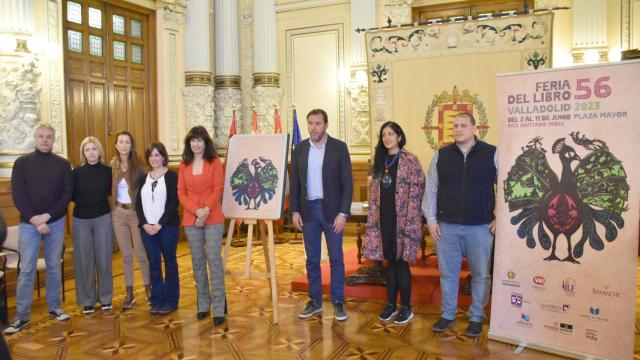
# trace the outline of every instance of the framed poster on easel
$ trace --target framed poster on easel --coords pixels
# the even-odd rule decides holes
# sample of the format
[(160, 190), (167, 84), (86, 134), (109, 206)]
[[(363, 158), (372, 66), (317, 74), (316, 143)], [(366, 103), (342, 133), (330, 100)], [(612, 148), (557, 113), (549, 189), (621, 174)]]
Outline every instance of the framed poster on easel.
[(251, 276), (251, 263), (253, 232), (253, 227), (259, 221), (263, 221), (267, 224), (268, 240), (262, 242), (268, 272), (253, 274), (268, 277), (270, 281), (273, 309), (273, 322), (278, 323), (277, 295), (274, 242), (273, 231), (273, 220), (281, 219), (284, 205), (289, 134), (266, 134), (264, 135), (235, 135), (229, 141), (227, 153), (224, 189), (222, 204), (222, 209), (226, 218), (230, 220), (223, 261), (226, 269), (227, 261), (236, 220), (240, 220), (248, 225), (246, 263), (243, 271), (237, 274), (247, 277)]

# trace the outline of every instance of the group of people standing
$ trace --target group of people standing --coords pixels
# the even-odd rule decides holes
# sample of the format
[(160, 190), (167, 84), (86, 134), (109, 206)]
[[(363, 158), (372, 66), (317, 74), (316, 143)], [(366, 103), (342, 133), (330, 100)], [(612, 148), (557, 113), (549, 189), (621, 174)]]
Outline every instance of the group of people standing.
[(134, 256), (138, 263), (144, 286), (144, 293), (152, 314), (169, 314), (177, 309), (180, 291), (176, 254), (180, 221), (177, 208), (181, 202), (185, 208), (182, 221), (190, 246), (198, 296), (197, 319), (205, 319), (212, 311), (214, 325), (224, 323), (226, 311), (224, 276), (220, 251), (224, 225), (221, 203), (224, 177), (222, 165), (216, 153), (212, 139), (204, 127), (196, 125), (186, 136), (183, 154), (178, 173), (168, 169), (169, 157), (163, 143), (156, 142), (149, 145), (144, 153), (145, 163), (138, 157), (134, 137), (125, 130), (115, 136), (116, 155), (107, 166), (102, 145), (95, 137), (86, 137), (80, 144), (81, 165), (72, 169), (68, 161), (52, 152), (56, 131), (48, 124), (38, 124), (34, 134), (36, 150), (16, 160), (12, 174), (12, 189), (14, 202), (20, 214), (19, 237), (20, 266), (16, 294), (16, 318), (5, 330), (5, 334), (14, 334), (29, 325), (33, 285), (41, 240), (44, 245), (44, 256), (47, 267), (46, 282), (46, 298), (50, 316), (60, 321), (69, 320), (69, 315), (62, 310), (60, 302), (61, 269), (64, 244), (64, 225), (68, 202), (74, 202), (72, 234), (77, 303), (85, 314), (92, 314), (98, 305), (105, 314), (112, 310), (113, 288), (112, 259), (114, 234), (123, 259), (125, 292), (122, 309), (132, 309), (136, 304), (134, 285)]
[[(497, 169), (496, 148), (478, 139), (475, 135), (477, 128), (472, 114), (460, 113), (455, 116), (452, 129), (455, 142), (439, 149), (433, 158), (426, 179), (419, 160), (415, 155), (404, 149), (407, 141), (404, 131), (397, 123), (389, 121), (381, 126), (377, 145), (375, 149), (372, 180), (369, 186), (368, 215), (363, 253), (366, 259), (385, 262), (387, 302), (379, 316), (380, 321), (393, 321), (399, 325), (408, 323), (414, 316), (411, 306), (411, 276), (410, 263), (415, 262), (418, 248), (423, 238), (422, 225), (425, 218), (437, 251), (442, 295), (441, 317), (432, 327), (433, 332), (444, 332), (453, 325), (456, 317), (460, 268), (463, 257), (467, 257), (472, 274), (472, 304), (469, 311), (469, 323), (465, 336), (476, 337), (480, 335), (490, 287), (490, 269), (495, 227), (494, 212)], [(306, 263), (310, 300), (298, 316), (304, 320), (322, 312), (322, 289), (320, 267), (322, 232), (326, 239), (331, 271), (331, 299), (336, 320), (346, 320), (348, 316), (344, 304), (344, 266), (342, 250), (342, 233), (346, 219), (350, 214), (350, 207), (353, 190), (350, 158), (346, 144), (327, 135), (328, 122), (327, 113), (317, 108), (308, 114), (307, 122), (310, 138), (297, 145), (292, 154), (292, 164), (290, 200), (293, 224), (303, 232), (307, 259)]]
[[(115, 145), (117, 154), (108, 166), (104, 164), (104, 150), (95, 137), (87, 137), (80, 146), (82, 165), (72, 170), (66, 159), (51, 153), (56, 131), (48, 125), (40, 124), (35, 131), (36, 151), (15, 161), (12, 177), (14, 201), (21, 215), (19, 234), (21, 266), (18, 281), (15, 320), (4, 332), (11, 335), (29, 324), (34, 274), (40, 243), (43, 239), (47, 268), (46, 291), (49, 314), (60, 321), (70, 318), (60, 307), (60, 261), (63, 249), (63, 229), (68, 201), (74, 201), (73, 235), (77, 301), (86, 315), (92, 313), (98, 304), (103, 312), (111, 312), (113, 295), (112, 264), (112, 229), (123, 257), (126, 294), (121, 308), (130, 310), (135, 304), (133, 258), (137, 258), (151, 314), (169, 314), (177, 309), (180, 292), (176, 255), (179, 224), (178, 205), (183, 204), (182, 223), (189, 243), (197, 291), (197, 319), (204, 319), (212, 312), (214, 325), (223, 324), (227, 310), (221, 252), (224, 218), (221, 208), (224, 174), (212, 140), (204, 127), (196, 126), (187, 133), (178, 173), (168, 169), (169, 158), (163, 143), (151, 143), (145, 151), (146, 168), (138, 157), (133, 136), (125, 131), (117, 133)], [(470, 113), (456, 115), (452, 126), (455, 142), (438, 150), (433, 158), (426, 178), (417, 156), (404, 149), (407, 139), (400, 125), (389, 121), (382, 125), (374, 155), (373, 174), (369, 189), (368, 218), (363, 252), (365, 258), (385, 262), (387, 300), (379, 320), (405, 324), (412, 320), (410, 263), (415, 262), (422, 237), (423, 215), (436, 246), (442, 295), (441, 317), (431, 330), (438, 332), (447, 331), (456, 319), (459, 274), (463, 256), (467, 257), (472, 274), (472, 302), (466, 336), (480, 336), (490, 285), (490, 267), (495, 227), (494, 213), (497, 164), (495, 147), (477, 139), (475, 120)], [(309, 138), (298, 144), (292, 152), (290, 202), (293, 224), (303, 232), (310, 300), (298, 316), (305, 319), (323, 312), (320, 262), (322, 233), (326, 239), (331, 271), (331, 299), (336, 320), (343, 321), (348, 317), (344, 304), (344, 286), (343, 231), (350, 212), (353, 190), (352, 169), (347, 144), (327, 135), (328, 117), (324, 110), (314, 109), (307, 116)]]

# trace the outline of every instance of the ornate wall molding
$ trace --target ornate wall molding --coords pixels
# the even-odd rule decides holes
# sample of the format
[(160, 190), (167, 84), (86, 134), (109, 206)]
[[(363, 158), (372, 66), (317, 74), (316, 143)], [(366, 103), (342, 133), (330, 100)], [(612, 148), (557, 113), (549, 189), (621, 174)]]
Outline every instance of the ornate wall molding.
[(184, 3), (175, 1), (171, 2), (165, 1), (158, 4), (162, 12), (162, 16), (164, 29), (163, 33), (159, 35), (159, 41), (164, 42), (164, 53), (163, 55), (166, 60), (166, 66), (164, 69), (164, 85), (166, 90), (164, 99), (158, 99), (160, 104), (164, 104), (164, 111), (166, 115), (166, 122), (164, 125), (170, 129), (170, 146), (168, 146), (170, 155), (174, 155), (179, 152), (180, 147), (178, 119), (178, 105), (177, 100), (179, 93), (178, 80), (182, 73), (178, 74), (177, 43), (178, 45), (179, 27), (183, 20)]
[[(317, 26), (286, 30), (285, 32), (286, 86), (285, 96), (286, 100), (285, 110), (280, 113), (286, 115), (287, 129), (293, 129), (293, 119), (292, 110), (295, 105), (293, 102), (293, 64), (294, 54), (293, 41), (296, 36), (307, 36), (312, 34), (335, 33), (337, 38), (337, 49), (336, 64), (338, 69), (344, 68), (344, 29), (343, 24), (331, 24), (329, 25)], [(338, 134), (334, 134), (341, 140), (346, 140), (346, 106), (345, 102), (346, 96), (344, 86), (339, 85), (336, 90), (338, 97)], [(298, 114), (300, 121), (300, 116), (304, 116), (307, 114)]]
[(2, 155), (15, 155), (27, 153), (33, 151), (33, 130), (40, 117), (40, 77), (41, 73), (38, 67), (38, 59), (33, 56), (4, 56), (0, 64), (0, 147)]
[(274, 117), (275, 113), (274, 111), (279, 105), (283, 94), (283, 90), (279, 88), (273, 87), (256, 86), (252, 90), (253, 105), (254, 104), (258, 119), (258, 133), (265, 133), (269, 134), (274, 132)]
[(232, 88), (220, 89), (216, 88), (214, 92), (215, 114), (215, 120), (214, 124), (215, 130), (214, 134), (215, 134), (214, 142), (218, 148), (227, 148), (229, 131), (234, 107), (236, 110), (236, 117), (237, 127), (239, 127), (242, 122), (243, 115), (242, 117), (241, 105), (242, 97), (241, 90)]
[[(63, 61), (62, 57), (48, 59), (48, 68), (47, 81), (49, 89), (49, 121), (59, 135), (57, 136), (58, 140), (54, 144), (53, 151), (57, 153), (65, 153), (67, 141), (65, 118), (64, 97), (64, 78)], [(60, 3), (56, 0), (49, 0), (47, 3), (47, 23), (48, 27), (47, 34), (48, 39), (51, 43), (62, 47), (60, 35), (60, 28), (59, 24), (60, 12)]]
[(255, 24), (254, 13), (254, 0), (242, 0), (239, 7), (240, 17), (240, 21), (238, 25), (238, 42), (239, 40), (238, 55), (239, 65), (241, 80), (240, 86), (242, 94), (241, 106), (238, 105), (239, 111), (241, 110), (243, 114), (243, 121), (238, 123), (238, 132), (249, 132), (251, 128), (252, 110), (252, 97), (254, 60), (254, 28)]
[[(370, 131), (369, 93), (368, 87), (367, 83), (359, 84), (353, 76), (352, 79), (345, 85), (350, 99), (350, 121), (349, 144), (354, 152), (362, 152), (368, 154), (371, 146)], [(351, 72), (355, 74), (356, 70)]]
[(216, 136), (214, 125), (214, 91), (212, 85), (200, 85), (196, 86), (188, 86), (183, 90), (183, 94), (185, 103), (186, 114), (185, 133), (194, 126), (199, 125), (203, 125), (214, 139)]
[(385, 6), (385, 10), (387, 17), (391, 19), (392, 22), (391, 25), (399, 25), (412, 23), (411, 9), (411, 5), (414, 0), (389, 0)]
[(253, 86), (255, 87), (259, 86), (268, 87), (279, 87), (279, 73), (253, 73)]
[(211, 86), (212, 82), (212, 75), (210, 71), (185, 71), (185, 86), (198, 85), (207, 85)]

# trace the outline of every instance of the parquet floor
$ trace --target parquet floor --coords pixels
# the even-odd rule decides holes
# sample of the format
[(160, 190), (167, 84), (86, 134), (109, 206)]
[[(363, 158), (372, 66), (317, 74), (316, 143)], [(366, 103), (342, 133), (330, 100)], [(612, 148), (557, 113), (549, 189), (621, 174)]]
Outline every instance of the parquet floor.
[[(99, 311), (90, 316), (84, 316), (76, 305), (72, 279), (67, 282), (67, 298), (63, 305), (72, 317), (68, 322), (58, 322), (47, 318), (44, 297), (33, 302), (31, 327), (7, 338), (14, 359), (173, 359), (177, 360), (198, 359), (522, 359), (555, 359), (559, 357), (528, 349), (517, 355), (513, 354), (514, 346), (486, 339), (487, 325), (483, 336), (474, 340), (462, 336), (467, 324), (463, 319), (449, 332), (439, 335), (432, 333), (430, 328), (440, 315), (436, 305), (415, 305), (414, 310), (416, 315), (410, 324), (403, 326), (381, 323), (377, 318), (383, 303), (349, 298), (345, 304), (350, 318), (345, 322), (334, 322), (332, 308), (329, 301), (325, 299), (323, 315), (307, 320), (298, 319), (297, 312), (302, 309), (307, 299), (305, 295), (291, 292), (290, 281), (304, 272), (305, 263), (302, 245), (276, 244), (280, 322), (276, 325), (272, 324), (269, 286), (266, 279), (248, 279), (227, 275), (226, 282), (229, 311), (228, 321), (222, 326), (214, 327), (211, 320), (196, 320), (196, 295), (187, 243), (180, 243), (178, 250), (181, 290), (179, 311), (166, 316), (153, 316), (149, 314), (141, 285), (136, 291), (138, 303), (134, 309), (122, 312), (120, 305), (124, 296), (120, 256), (114, 256), (114, 310), (109, 314), (103, 314)], [(231, 270), (241, 270), (244, 264), (245, 248), (232, 248), (229, 266)], [(265, 271), (262, 249), (255, 247), (253, 269)], [(345, 249), (355, 246), (355, 239), (345, 239)], [(636, 358), (640, 358), (638, 347), (638, 325), (636, 325)], [(10, 317), (16, 312), (11, 307)], [(141, 284), (139, 276), (135, 283)]]

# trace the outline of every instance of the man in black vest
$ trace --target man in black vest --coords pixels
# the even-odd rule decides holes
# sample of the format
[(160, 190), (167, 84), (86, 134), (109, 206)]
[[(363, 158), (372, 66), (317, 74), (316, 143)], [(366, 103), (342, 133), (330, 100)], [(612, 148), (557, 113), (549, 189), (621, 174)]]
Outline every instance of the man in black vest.
[(464, 335), (471, 337), (478, 337), (482, 331), (485, 306), (488, 300), (491, 282), (490, 275), (490, 266), (495, 227), (494, 209), (495, 203), (495, 188), (497, 172), (496, 147), (479, 140), (475, 137), (476, 126), (474, 116), (468, 113), (460, 113), (454, 118), (453, 129), (455, 143), (443, 147), (434, 155), (430, 167), (422, 207), (437, 253), (442, 297), (441, 317), (431, 329), (435, 332), (444, 332), (454, 324), (457, 310), (458, 289), (462, 258), (467, 257), (472, 276), (472, 303), (469, 310), (469, 325)]

